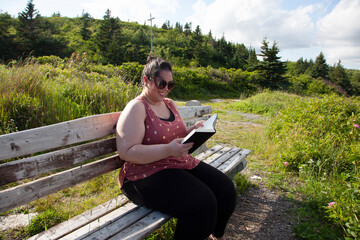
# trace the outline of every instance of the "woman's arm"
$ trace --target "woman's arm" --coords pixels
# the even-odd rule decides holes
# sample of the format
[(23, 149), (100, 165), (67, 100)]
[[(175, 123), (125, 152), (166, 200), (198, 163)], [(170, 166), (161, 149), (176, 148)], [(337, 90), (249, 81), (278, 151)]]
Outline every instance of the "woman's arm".
[(145, 133), (145, 127), (144, 123), (146, 116), (145, 107), (140, 101), (132, 100), (124, 109), (119, 118), (116, 131), (117, 149), (120, 157), (126, 161), (138, 164), (148, 164), (165, 158), (170, 156), (174, 156), (178, 157), (187, 154), (188, 150), (191, 148), (192, 144), (181, 144), (181, 139), (176, 139), (168, 144), (143, 145), (142, 143)]

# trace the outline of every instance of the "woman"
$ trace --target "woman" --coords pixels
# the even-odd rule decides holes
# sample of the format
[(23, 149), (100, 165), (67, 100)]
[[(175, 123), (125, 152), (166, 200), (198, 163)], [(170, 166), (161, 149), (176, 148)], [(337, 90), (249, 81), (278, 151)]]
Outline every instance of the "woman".
[(140, 95), (128, 103), (119, 118), (117, 126), (117, 145), (119, 156), (126, 161), (120, 172), (119, 179), (120, 187), (125, 195), (134, 202), (170, 215), (178, 219), (174, 239), (206, 239), (209, 235), (211, 239), (225, 239), (223, 235), (228, 221), (235, 208), (236, 195), (233, 183), (225, 174), (205, 163), (201, 162), (188, 154), (188, 150), (192, 147), (193, 143), (181, 144), (181, 140), (192, 130), (203, 125), (203, 121), (196, 122), (193, 127), (187, 129), (176, 108), (174, 102), (165, 97), (175, 85), (172, 74), (172, 67), (168, 62), (158, 58), (150, 56), (143, 70), (142, 79), (143, 90)]

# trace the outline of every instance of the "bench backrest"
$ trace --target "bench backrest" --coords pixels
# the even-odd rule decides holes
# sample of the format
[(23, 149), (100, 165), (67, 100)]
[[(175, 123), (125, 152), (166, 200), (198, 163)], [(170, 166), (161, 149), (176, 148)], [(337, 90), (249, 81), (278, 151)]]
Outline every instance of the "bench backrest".
[[(115, 135), (116, 124), (121, 112), (102, 114), (82, 118), (47, 126), (13, 133), (0, 136), (0, 187), (15, 182), (17, 186), (0, 191), (0, 213), (72, 186), (79, 183), (120, 168), (124, 162), (117, 155)], [(211, 106), (193, 106), (191, 107), (179, 107), (179, 111), (188, 127), (200, 119), (206, 119), (211, 111)]]

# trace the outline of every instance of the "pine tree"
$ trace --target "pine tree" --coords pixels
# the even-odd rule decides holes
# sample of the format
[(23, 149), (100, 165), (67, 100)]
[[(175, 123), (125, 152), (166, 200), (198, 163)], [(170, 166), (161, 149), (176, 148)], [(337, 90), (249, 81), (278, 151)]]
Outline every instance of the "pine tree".
[(337, 64), (332, 68), (331, 69), (329, 73), (330, 81), (340, 86), (341, 87), (348, 93), (351, 91), (351, 84), (347, 74), (345, 70), (341, 64), (341, 60), (339, 60)]
[(16, 55), (16, 45), (14, 41), (14, 36), (10, 33), (9, 29), (13, 24), (11, 16), (7, 13), (0, 13), (0, 61), (3, 60), (7, 60), (15, 57)]
[(191, 23), (185, 23), (184, 30), (185, 35), (187, 36), (191, 35), (192, 29), (191, 31), (192, 25)]
[(38, 15), (38, 11), (36, 10), (32, 0), (30, 0), (27, 4), (26, 8), (23, 12), (19, 13), (18, 17), (17, 34), (20, 41), (22, 47), (22, 51), (28, 53), (33, 50), (34, 50), (34, 43), (37, 39), (39, 36), (41, 32), (39, 28), (40, 22), (40, 15)]
[(108, 8), (102, 20), (98, 33), (95, 38), (96, 43), (100, 51), (100, 54), (103, 56), (105, 63), (117, 64), (121, 64), (123, 61), (123, 51), (122, 47), (123, 47), (121, 36), (121, 32), (120, 21), (118, 18), (114, 18), (111, 16), (111, 12)]
[(85, 40), (89, 40), (91, 37), (91, 32), (89, 28), (91, 25), (92, 18), (89, 13), (87, 13), (83, 12), (82, 17), (80, 19), (82, 23), (81, 26), (80, 33), (84, 41)]
[(326, 63), (325, 57), (324, 56), (322, 52), (317, 57), (315, 61), (314, 65), (311, 72), (311, 76), (314, 78), (318, 78), (320, 77), (326, 79), (328, 79), (329, 73), (329, 67)]
[(266, 87), (272, 89), (277, 89), (285, 87), (287, 83), (286, 79), (282, 76), (285, 74), (286, 70), (284, 63), (280, 61), (281, 57), (277, 56), (280, 51), (275, 41), (270, 49), (269, 42), (267, 42), (265, 38), (262, 43), (261, 49), (261, 54), (257, 54), (264, 59), (260, 63), (256, 68), (260, 71), (260, 73), (265, 80), (261, 83)]

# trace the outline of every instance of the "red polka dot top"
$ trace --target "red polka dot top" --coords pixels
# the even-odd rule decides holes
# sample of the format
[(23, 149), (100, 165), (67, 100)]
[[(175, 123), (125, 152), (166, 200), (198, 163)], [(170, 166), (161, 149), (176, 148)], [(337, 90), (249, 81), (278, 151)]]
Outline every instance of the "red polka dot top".
[[(175, 117), (174, 121), (168, 121), (160, 119), (153, 111), (141, 95), (136, 98), (144, 104), (146, 112), (145, 127), (145, 135), (142, 144), (148, 145), (155, 144), (165, 144), (169, 143), (176, 138), (182, 138), (186, 136), (186, 127), (176, 107), (170, 99), (166, 98), (164, 101), (168, 108), (171, 110)], [(126, 162), (124, 164), (120, 171), (119, 178), (119, 183), (121, 188), (125, 178), (130, 181), (134, 181), (145, 178), (155, 173), (164, 169), (178, 168), (185, 169), (191, 169), (198, 165), (200, 161), (189, 154), (182, 157), (175, 157), (171, 156), (145, 165)]]

